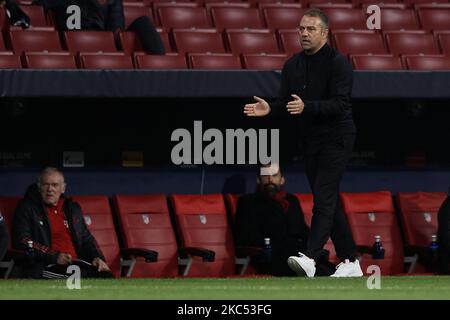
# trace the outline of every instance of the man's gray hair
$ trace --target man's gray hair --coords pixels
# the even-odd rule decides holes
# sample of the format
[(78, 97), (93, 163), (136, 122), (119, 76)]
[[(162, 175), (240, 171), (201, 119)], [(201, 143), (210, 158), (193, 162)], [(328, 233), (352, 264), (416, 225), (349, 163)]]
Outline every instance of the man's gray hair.
[(38, 185), (41, 185), (41, 178), (47, 174), (56, 173), (60, 174), (62, 178), (64, 183), (64, 174), (58, 168), (54, 167), (47, 167), (45, 168), (39, 172), (37, 184), (38, 182)]
[(321, 10), (317, 8), (311, 8), (304, 12), (304, 16), (316, 17), (320, 18), (321, 22), (322, 22), (322, 26), (324, 29), (328, 29), (329, 27), (329, 20), (326, 14)]

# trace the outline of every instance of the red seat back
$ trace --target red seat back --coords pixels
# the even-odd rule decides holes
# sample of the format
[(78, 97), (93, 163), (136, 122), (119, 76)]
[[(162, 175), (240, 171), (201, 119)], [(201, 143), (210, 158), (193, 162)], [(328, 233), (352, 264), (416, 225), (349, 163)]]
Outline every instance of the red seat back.
[(245, 69), (268, 70), (280, 70), (283, 68), (284, 64), (288, 58), (288, 56), (284, 54), (243, 54), (243, 62)]
[(4, 196), (0, 197), (0, 211), (5, 220), (7, 226), (10, 233), (11, 235), (12, 227), (12, 222), (15, 211), (18, 203), (21, 198), (22, 197), (16, 196)]
[(32, 69), (76, 69), (77, 67), (74, 56), (67, 52), (56, 52), (52, 53), (43, 54), (39, 53), (26, 53), (25, 58), (26, 67)]
[(98, 54), (91, 54), (80, 54), (81, 66), (84, 69), (134, 69), (133, 62), (130, 56), (120, 53)]
[(20, 54), (25, 51), (30, 52), (46, 51), (51, 52), (57, 52), (62, 51), (58, 33), (55, 31), (31, 30), (11, 30), (10, 33), (11, 45), (13, 50), (16, 54)]
[(220, 31), (227, 29), (231, 29), (248, 28), (252, 29), (265, 28), (265, 25), (261, 17), (258, 9), (254, 8), (224, 7), (216, 7), (211, 9), (214, 24), (216, 28)]
[(73, 54), (80, 52), (104, 52), (102, 53), (117, 52), (113, 33), (109, 31), (67, 31), (64, 33), (68, 50)]
[(165, 55), (136, 55), (135, 60), (136, 58), (136, 64), (138, 69), (187, 69), (186, 59), (183, 55), (173, 54), (167, 54)]
[(208, 52), (215, 53), (225, 53), (224, 42), (221, 34), (214, 29), (205, 29), (195, 30), (185, 29), (181, 30), (179, 29), (173, 31), (173, 36), (176, 48), (179, 53), (204, 53)]
[(226, 53), (222, 54), (202, 54), (189, 54), (189, 58), (190, 64), (193, 69), (242, 69), (241, 62), (239, 56), (231, 54)]
[(359, 32), (337, 32), (333, 33), (333, 36), (335, 43), (337, 51), (343, 54), (386, 54), (387, 51), (384, 45), (382, 36), (381, 34), (369, 31), (361, 31)]
[(223, 198), (221, 194), (212, 194), (208, 195), (172, 195), (170, 198), (174, 211), (177, 228), (180, 239), (181, 245), (185, 247), (198, 247), (207, 249), (215, 252), (215, 258), (214, 262), (204, 262), (199, 258), (194, 258), (190, 271), (189, 276), (212, 277), (217, 277), (230, 276), (235, 274), (235, 258), (234, 245), (231, 230), (229, 226)]
[(403, 58), (405, 58), (407, 68), (411, 70), (450, 70), (450, 57), (443, 55), (407, 55)]
[(113, 273), (116, 277), (120, 277), (120, 248), (114, 224), (108, 197), (100, 195), (101, 196), (75, 196), (71, 199), (80, 205), (87, 226), (104, 255), (107, 263)]
[(264, 15), (266, 23), (268, 28), (272, 30), (281, 29), (295, 29), (299, 27), (300, 20), (304, 13), (306, 9), (302, 8), (293, 8), (285, 7), (287, 8), (279, 7), (270, 7), (264, 9)]
[(424, 33), (422, 31), (398, 32), (392, 31), (386, 33), (386, 37), (387, 45), (391, 53), (395, 55), (404, 54), (438, 54), (440, 53), (435, 42), (433, 35)]
[(114, 196), (114, 204), (118, 215), (120, 227), (123, 237), (125, 248), (139, 248), (153, 250), (158, 252), (158, 262), (146, 263), (144, 261), (138, 260), (132, 275), (134, 277), (173, 277), (178, 275), (178, 264), (177, 245), (168, 210), (167, 203), (165, 196), (161, 194), (154, 194), (150, 195), (118, 195)]
[(390, 30), (415, 30), (419, 29), (419, 26), (414, 9), (397, 9), (383, 8), (381, 11), (381, 27), (383, 31)]
[(351, 55), (351, 58), (354, 69), (359, 70), (402, 70), (403, 68), (401, 60), (398, 56), (388, 55)]
[(258, 31), (229, 30), (227, 33), (227, 39), (232, 53), (237, 54), (246, 54), (259, 53), (274, 54), (279, 53), (279, 50), (276, 35), (270, 32)]
[(344, 210), (347, 216), (348, 220), (356, 245), (361, 246), (371, 247), (375, 241), (375, 235), (380, 235), (382, 244), (385, 250), (385, 258), (381, 260), (375, 260), (368, 254), (363, 254), (361, 263), (364, 273), (369, 265), (378, 265), (381, 269), (382, 275), (398, 274), (403, 272), (403, 262), (404, 258), (403, 245), (399, 226), (393, 205), (391, 193), (387, 191), (381, 191), (379, 192), (357, 193), (341, 193), (341, 198)]

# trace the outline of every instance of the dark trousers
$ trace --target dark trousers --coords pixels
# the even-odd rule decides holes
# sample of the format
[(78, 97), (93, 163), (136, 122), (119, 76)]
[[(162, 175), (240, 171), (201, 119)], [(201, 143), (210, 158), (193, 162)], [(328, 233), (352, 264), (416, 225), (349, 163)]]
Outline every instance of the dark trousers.
[(141, 43), (143, 48), (147, 53), (152, 54), (157, 54), (161, 55), (165, 54), (165, 52), (162, 40), (159, 34), (156, 29), (151, 22), (146, 16), (142, 16), (133, 21), (128, 28), (127, 31), (135, 31)]
[(343, 135), (345, 136), (334, 137), (325, 142), (314, 142), (308, 141), (304, 143), (305, 161), (305, 170), (314, 198), (313, 214), (307, 248), (305, 255), (316, 260), (320, 257), (323, 247), (330, 236), (334, 244), (338, 258), (342, 261), (349, 258), (352, 262), (356, 257), (356, 247), (346, 218), (339, 200), (339, 189), (341, 180), (347, 163), (350, 158), (355, 139), (355, 135)]
[[(70, 265), (60, 265), (56, 264), (50, 265), (45, 267), (41, 277), (48, 279), (64, 279), (69, 277), (71, 275), (66, 271)], [(104, 271), (99, 272), (96, 267), (92, 266), (82, 266), (78, 265), (80, 268), (80, 274), (81, 278), (114, 278), (113, 273)]]

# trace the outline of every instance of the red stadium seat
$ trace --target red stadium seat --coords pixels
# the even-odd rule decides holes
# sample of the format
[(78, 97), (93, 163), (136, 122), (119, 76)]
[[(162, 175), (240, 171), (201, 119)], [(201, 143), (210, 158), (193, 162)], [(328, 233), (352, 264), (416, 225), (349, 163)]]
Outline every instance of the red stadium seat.
[(25, 51), (30, 52), (40, 52), (38, 51), (57, 52), (62, 51), (58, 33), (55, 31), (31, 30), (11, 30), (10, 33), (11, 45), (13, 50), (16, 54), (20, 54)]
[(4, 6), (0, 7), (0, 30), (2, 31), (8, 29), (9, 25), (8, 17), (7, 16), (4, 7), (2, 7)]
[[(120, 41), (122, 45), (122, 49), (125, 53), (130, 54), (137, 52), (143, 52), (143, 48), (140, 40), (137, 36), (135, 32), (127, 31), (129, 32), (120, 32)], [(170, 45), (169, 37), (167, 33), (162, 30), (159, 34), (162, 40), (165, 51), (168, 53), (173, 51)]]
[(107, 263), (115, 277), (120, 277), (121, 273), (121, 263), (120, 248), (114, 224), (111, 210), (108, 198), (107, 196), (75, 196), (71, 199), (79, 204), (82, 210), (85, 222), (89, 230), (95, 239), (100, 249), (105, 257)]
[(284, 54), (245, 54), (242, 56), (243, 60), (243, 64), (245, 69), (268, 70), (281, 70), (284, 64), (288, 58), (288, 56)]
[(0, 52), (4, 51), (8, 51), (7, 50), (5, 46), (4, 37), (3, 39), (3, 35), (0, 31)]
[(229, 8), (233, 7), (238, 8), (250, 8), (251, 6), (251, 4), (247, 2), (206, 2), (205, 4), (208, 14), (212, 14), (211, 13), (212, 8)]
[(445, 4), (449, 2), (446, 0), (403, 0), (403, 2), (407, 7), (411, 7), (415, 6), (419, 4), (423, 4), (440, 3), (438, 4), (442, 3)]
[(0, 55), (0, 69), (18, 69), (22, 68), (22, 66), (20, 56), (16, 55), (15, 54), (14, 56), (12, 52), (1, 52)]
[(133, 277), (174, 277), (178, 275), (178, 248), (173, 228), (171, 222), (165, 196), (160, 194), (153, 195), (118, 195), (114, 196), (114, 203), (118, 216), (119, 223), (124, 242), (125, 248), (141, 248), (158, 252), (158, 260), (150, 264), (140, 260), (136, 263), (133, 272)]
[(272, 30), (281, 29), (295, 29), (299, 27), (301, 17), (306, 9), (300, 8), (278, 7), (266, 7), (263, 12), (264, 12), (264, 17), (268, 28)]
[(446, 31), (448, 32), (441, 32), (435, 33), (436, 36), (438, 40), (440, 46), (443, 53), (449, 56), (450, 56), (450, 31)]
[[(310, 228), (311, 225), (312, 218), (313, 212), (312, 214), (313, 204), (313, 198), (312, 194), (295, 194), (295, 195), (300, 203), (305, 219), (305, 221)], [(329, 261), (336, 264), (340, 262), (336, 255), (336, 253), (333, 242), (329, 238), (326, 244), (325, 243), (324, 249), (329, 251)]]
[(342, 32), (333, 32), (333, 36), (336, 48), (340, 53), (345, 54), (386, 54), (387, 51), (384, 45), (382, 35), (368, 30), (367, 31), (349, 32), (344, 31)]
[(354, 69), (359, 70), (402, 70), (403, 68), (401, 60), (398, 56), (388, 55), (352, 55), (351, 58)]
[(403, 9), (405, 10), (384, 8), (381, 11), (381, 28), (383, 31), (392, 30), (415, 30), (419, 29), (419, 26), (414, 9)]
[(280, 30), (278, 31), (281, 42), (281, 44), (283, 51), (289, 55), (301, 52), (303, 50), (300, 43), (300, 36), (298, 31), (296, 30)]
[(438, 6), (426, 6), (424, 5), (418, 6), (418, 15), (423, 29), (428, 30), (450, 30), (450, 3), (445, 6), (440, 7)]
[(196, 30), (184, 29), (177, 29), (173, 31), (173, 35), (175, 46), (178, 52), (181, 53), (189, 52), (190, 53), (204, 53), (208, 52), (215, 53), (224, 53), (225, 51), (224, 42), (221, 33), (219, 33), (214, 29), (200, 29)]
[(117, 51), (114, 39), (113, 33), (109, 31), (66, 31), (64, 33), (68, 50), (73, 54), (80, 52), (99, 52), (108, 53)]
[[(446, 193), (442, 192), (417, 192), (413, 193), (398, 193), (397, 197), (397, 201), (403, 228), (406, 245), (413, 253), (417, 252), (417, 248), (428, 248), (431, 241), (432, 235), (437, 235), (437, 229), (438, 223), (437, 214), (441, 205), (447, 197)], [(414, 272), (414, 263), (408, 272)], [(424, 266), (420, 266), (422, 270), (423, 272)]]
[(63, 52), (56, 52), (52, 53), (25, 53), (25, 67), (32, 69), (77, 69), (76, 62), (74, 56), (69, 53)]
[(269, 53), (280, 53), (278, 46), (276, 35), (273, 33), (263, 30), (248, 31), (244, 30), (227, 30), (227, 38), (229, 46), (231, 50), (234, 54)]
[[(364, 0), (364, 1), (361, 5), (364, 13), (367, 13), (367, 9), (370, 5), (374, 5), (374, 4), (380, 7), (380, 9), (396, 9), (403, 10), (407, 8), (406, 4), (394, 2), (397, 0), (392, 0), (384, 1), (380, 3), (377, 3), (372, 0)], [(372, 13), (373, 12), (369, 13), (372, 14)], [(357, 6), (356, 4), (355, 7)]]
[(212, 8), (211, 12), (212, 14), (214, 24), (216, 28), (220, 31), (228, 29), (252, 28), (250, 29), (266, 28), (262, 18), (260, 16), (259, 10), (255, 8), (222, 8)]
[[(301, 6), (301, 3), (297, 3), (297, 2), (296, 0), (247, 0), (247, 1), (251, 6), (252, 7), (261, 7), (261, 5), (268, 4), (275, 4), (288, 5), (293, 4), (297, 5), (300, 4)], [(303, 1), (297, 1), (300, 2), (302, 2)]]
[(322, 10), (328, 16), (329, 20), (329, 28), (333, 30), (338, 29), (367, 29), (366, 23), (366, 19), (361, 9), (332, 8), (326, 8)]
[(124, 6), (125, 27), (126, 30), (130, 25), (132, 23), (138, 18), (142, 16), (146, 16), (151, 20), (149, 21), (153, 22), (153, 13), (151, 8), (146, 7)]
[(322, 10), (330, 8), (336, 8), (349, 9), (353, 8), (353, 5), (350, 3), (334, 3), (330, 2), (328, 3), (311, 3), (310, 6), (312, 8), (317, 8)]
[[(12, 223), (14, 212), (15, 214), (16, 207), (21, 197), (11, 196), (2, 196), (0, 199), (0, 211), (8, 228), (10, 238), (11, 240), (12, 228)], [(0, 269), (7, 269), (4, 273), (4, 279), (8, 278), (14, 266), (14, 260), (6, 258), (4, 261), (0, 260)], [(11, 249), (11, 241), (10, 241), (8, 249)], [(1, 64), (1, 59), (0, 62)]]
[(391, 31), (386, 33), (386, 42), (389, 49), (390, 53), (395, 55), (406, 54), (440, 54), (439, 50), (432, 35), (423, 33), (423, 31), (417, 31), (401, 32)]
[(237, 203), (239, 199), (240, 195), (236, 194), (232, 194), (228, 193), (229, 194), (225, 194), (225, 202), (232, 221), (234, 224), (234, 220), (236, 213), (237, 207)]
[[(365, 254), (362, 255), (361, 266), (364, 273), (369, 265), (379, 265), (382, 275), (390, 275), (402, 273), (404, 260), (403, 245), (399, 226), (392, 201), (391, 193), (387, 191), (379, 191), (381, 192), (357, 193), (341, 193), (340, 197), (356, 244), (359, 250)], [(385, 250), (385, 254), (384, 259), (372, 259), (370, 252), (376, 235), (380, 235), (382, 244)]]
[(184, 55), (172, 54), (168, 54), (164, 55), (135, 55), (136, 64), (138, 69), (186, 69), (187, 67), (186, 60)]
[(234, 245), (231, 230), (229, 226), (223, 198), (221, 194), (212, 194), (208, 195), (173, 195), (169, 197), (174, 211), (177, 229), (181, 245), (184, 247), (189, 247), (206, 249), (214, 252), (214, 261), (205, 262), (197, 257), (192, 257), (190, 268), (187, 272), (188, 276), (201, 277), (221, 277), (235, 275), (235, 258)]
[(450, 70), (450, 56), (440, 55), (406, 55), (404, 57), (406, 64), (407, 68), (411, 70), (426, 70), (430, 71), (433, 70), (437, 71), (442, 70)]
[(80, 60), (82, 69), (134, 69), (132, 60), (130, 56), (122, 53), (109, 53), (105, 54), (89, 53), (80, 53)]
[(205, 8), (197, 7), (163, 7), (159, 8), (158, 12), (161, 23), (162, 29), (169, 30), (173, 28), (208, 28), (212, 27), (210, 19)]
[[(41, 28), (50, 30), (54, 30), (54, 26), (50, 25), (46, 18), (46, 16), (44, 10), (42, 6), (34, 5), (20, 5), (20, 7), (23, 11), (30, 19), (30, 30), (36, 28), (40, 29)], [(19, 30), (22, 28), (20, 27), (16, 27), (11, 25), (10, 28), (12, 30)]]
[(220, 54), (202, 54), (189, 54), (189, 59), (190, 65), (192, 69), (242, 69), (241, 62), (239, 56), (230, 53)]

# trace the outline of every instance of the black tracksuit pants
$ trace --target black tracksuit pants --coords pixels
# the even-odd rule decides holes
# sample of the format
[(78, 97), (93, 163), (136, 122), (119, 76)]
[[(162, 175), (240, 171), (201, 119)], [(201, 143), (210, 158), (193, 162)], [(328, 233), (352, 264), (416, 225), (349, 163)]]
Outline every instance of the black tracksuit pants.
[(162, 40), (159, 34), (156, 29), (146, 15), (138, 18), (131, 23), (127, 29), (127, 31), (135, 31), (138, 37), (141, 42), (143, 48), (147, 53), (152, 54), (164, 55), (165, 51)]
[(339, 200), (339, 187), (347, 163), (350, 158), (355, 139), (355, 135), (351, 134), (331, 138), (324, 142), (312, 142), (308, 140), (303, 141), (305, 160), (305, 170), (314, 198), (313, 214), (310, 232), (307, 247), (305, 254), (309, 257), (316, 260), (320, 255), (322, 249), (330, 236), (334, 244), (338, 258), (342, 261), (349, 258), (352, 262), (356, 257), (356, 247), (346, 218)]

